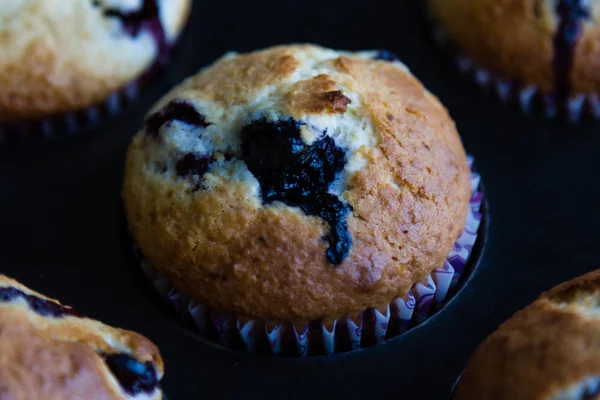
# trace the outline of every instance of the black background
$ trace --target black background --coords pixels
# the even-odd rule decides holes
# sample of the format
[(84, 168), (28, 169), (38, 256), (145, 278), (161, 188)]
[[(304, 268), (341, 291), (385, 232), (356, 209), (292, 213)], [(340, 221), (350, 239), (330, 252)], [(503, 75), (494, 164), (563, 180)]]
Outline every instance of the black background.
[[(598, 160), (600, 137), (597, 124), (589, 123), (575, 127), (538, 118), (525, 118), (518, 109), (500, 105), (456, 72), (450, 60), (439, 51), (428, 35), (419, 0), (354, 2), (337, 0), (290, 2), (234, 2), (197, 0), (188, 26), (168, 70), (141, 93), (141, 99), (94, 130), (63, 140), (35, 146), (3, 147), (0, 151), (0, 213), (2, 232), (0, 239), (0, 270), (36, 289), (107, 323), (139, 331), (158, 343), (166, 362), (165, 392), (171, 400), (205, 398), (334, 398), (446, 398), (476, 345), (505, 319), (553, 285), (597, 267), (600, 186)], [(482, 265), (459, 297), (429, 323), (385, 344), (353, 353), (328, 358), (296, 359), (259, 356), (225, 350), (206, 344), (179, 326), (171, 312), (151, 292), (139, 274), (128, 266), (121, 243), (120, 194), (126, 146), (142, 121), (144, 112), (169, 88), (228, 50), (246, 51), (285, 42), (314, 42), (330, 47), (350, 50), (384, 48), (394, 51), (434, 94), (438, 95), (456, 121), (467, 151), (473, 155), (485, 182), (491, 214), (490, 234)]]

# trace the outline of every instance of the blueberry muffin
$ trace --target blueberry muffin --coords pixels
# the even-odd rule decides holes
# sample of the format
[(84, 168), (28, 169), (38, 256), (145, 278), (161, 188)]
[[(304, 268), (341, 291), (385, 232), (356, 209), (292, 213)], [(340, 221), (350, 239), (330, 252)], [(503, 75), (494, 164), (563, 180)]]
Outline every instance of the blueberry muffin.
[(73, 309), (33, 291), (13, 280), (0, 274), (0, 398), (15, 400), (44, 399), (162, 399), (158, 383), (163, 374), (163, 362), (156, 346), (139, 334), (110, 327), (80, 315)]
[(310, 45), (280, 46), (241, 55), (230, 53), (175, 88), (152, 109), (128, 150), (123, 193), (127, 218), (135, 241), (148, 261), (187, 297), (222, 312), (256, 320), (303, 323), (357, 316), (368, 307), (385, 309), (391, 300), (406, 295), (413, 284), (425, 280), (432, 270), (440, 267), (464, 226), (470, 193), (468, 164), (456, 127), (443, 106), (410, 73), (405, 66), (384, 52), (346, 53)]
[(429, 7), (435, 21), (449, 36), (462, 53), (477, 64), (506, 82), (512, 82), (521, 87), (535, 88), (543, 94), (551, 109), (557, 105), (561, 107), (569, 99), (572, 107), (581, 107), (586, 96), (590, 96), (596, 105), (600, 91), (600, 30), (595, 22), (600, 15), (600, 1), (590, 0), (428, 0)]
[(53, 115), (77, 111), (102, 102), (107, 96), (139, 78), (158, 64), (163, 63), (182, 28), (189, 12), (191, 0), (0, 0), (0, 125), (11, 122), (44, 118)]
[(473, 356), (457, 388), (455, 400), (475, 399), (479, 400), (494, 399), (528, 400), (559, 399), (563, 400), (600, 399), (600, 321), (597, 310), (600, 303), (600, 269), (562, 284), (545, 293), (533, 303), (512, 317), (482, 343)]

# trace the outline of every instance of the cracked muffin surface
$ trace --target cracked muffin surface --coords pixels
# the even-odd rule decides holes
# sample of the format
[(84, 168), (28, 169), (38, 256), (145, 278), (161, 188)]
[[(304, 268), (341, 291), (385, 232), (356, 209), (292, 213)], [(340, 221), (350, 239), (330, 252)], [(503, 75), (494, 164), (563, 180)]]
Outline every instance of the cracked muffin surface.
[(123, 193), (127, 218), (135, 241), (146, 258), (182, 293), (215, 309), (247, 317), (275, 321), (298, 322), (356, 316), (368, 307), (385, 307), (394, 298), (405, 295), (413, 284), (420, 281), (441, 264), (464, 226), (470, 192), (469, 173), (465, 154), (454, 124), (445, 109), (398, 61), (388, 61), (377, 52), (346, 53), (310, 45), (278, 46), (242, 55), (228, 54), (172, 90), (149, 112), (143, 129), (135, 136), (128, 152)]
[(550, 400), (588, 400), (600, 398), (600, 321), (598, 310), (600, 303), (600, 269), (559, 285), (545, 293), (530, 305), (515, 314), (484, 341), (473, 355), (457, 388), (455, 400), (479, 399)]
[(40, 399), (79, 399), (88, 398), (114, 400), (137, 399), (161, 399), (162, 395), (158, 383), (163, 374), (163, 361), (156, 346), (147, 339), (136, 333), (110, 327), (92, 319), (86, 318), (72, 309), (29, 289), (4, 275), (0, 275), (0, 398), (17, 400)]
[(0, 0), (0, 123), (37, 119), (84, 109), (101, 102), (108, 96), (141, 76), (155, 65), (162, 64), (180, 32), (187, 18), (191, 4), (189, 0)]
[(463, 54), (480, 66), (510, 82), (515, 82), (523, 87), (532, 86), (539, 88), (543, 92), (562, 100), (582, 94), (600, 94), (600, 29), (596, 22), (600, 16), (600, 2), (596, 0), (428, 0), (428, 5), (436, 24), (440, 25)]

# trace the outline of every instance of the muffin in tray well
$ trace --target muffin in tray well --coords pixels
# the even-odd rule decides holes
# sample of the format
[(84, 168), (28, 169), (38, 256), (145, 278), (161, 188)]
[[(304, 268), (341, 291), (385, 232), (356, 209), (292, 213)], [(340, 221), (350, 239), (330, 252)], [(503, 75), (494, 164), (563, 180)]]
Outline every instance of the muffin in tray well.
[(134, 138), (128, 152), (123, 193), (128, 221), (135, 241), (149, 262), (183, 294), (216, 310), (246, 318), (297, 323), (353, 317), (370, 307), (385, 309), (391, 300), (405, 295), (414, 283), (423, 281), (433, 269), (440, 267), (464, 226), (471, 191), (466, 156), (454, 124), (443, 106), (398, 61), (388, 61), (386, 52), (343, 53), (312, 45), (289, 45), (240, 55), (228, 54), (172, 90), (150, 112), (141, 131)]
[(82, 110), (102, 102), (112, 93), (141, 78), (156, 66), (165, 62), (170, 49), (180, 32), (188, 16), (191, 0), (0, 0), (0, 124), (35, 120)]
[(596, 22), (600, 16), (600, 1), (593, 0), (427, 0), (435, 24), (442, 28), (456, 47), (464, 56), (508, 85), (514, 84), (526, 90), (522, 94), (524, 99), (536, 90), (543, 95), (547, 113), (551, 114), (565, 105), (572, 115), (579, 115), (588, 103), (595, 115), (600, 118), (600, 68), (600, 29)]
[(156, 346), (139, 334), (110, 327), (99, 322), (82, 316), (72, 309), (31, 290), (11, 279), (0, 274), (0, 398), (15, 400), (43, 399), (47, 400), (70, 399), (112, 399), (116, 400), (135, 399), (161, 399), (162, 395), (158, 383), (163, 374), (163, 362)]
[(529, 306), (517, 313), (484, 341), (474, 354), (457, 388), (455, 400), (475, 399), (480, 400), (502, 399), (521, 400), (583, 400), (600, 399), (600, 318), (598, 312), (600, 301), (600, 269), (562, 284), (545, 293)]

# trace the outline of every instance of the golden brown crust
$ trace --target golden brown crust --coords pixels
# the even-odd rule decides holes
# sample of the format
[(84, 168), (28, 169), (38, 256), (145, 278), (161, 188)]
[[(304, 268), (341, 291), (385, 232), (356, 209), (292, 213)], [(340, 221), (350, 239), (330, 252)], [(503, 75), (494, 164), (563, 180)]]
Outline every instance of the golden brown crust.
[[(159, 377), (163, 376), (163, 362), (157, 347), (147, 339), (136, 333), (110, 327), (91, 319), (67, 316), (62, 318), (44, 317), (29, 309), (23, 301), (15, 300), (8, 302), (0, 302), (0, 398), (19, 400), (38, 398), (51, 399), (69, 399), (88, 398), (90, 393), (94, 393), (94, 399), (125, 399), (129, 397), (122, 392), (118, 383), (99, 354), (127, 353), (140, 362), (150, 361), (155, 365)], [(6, 276), (0, 275), (0, 287), (16, 288), (28, 294), (50, 301), (57, 302), (29, 289)], [(150, 398), (160, 399), (162, 394), (158, 391)]]
[(515, 80), (526, 86), (532, 84), (548, 92), (554, 89), (554, 78), (552, 66), (553, 52), (553, 40), (556, 23), (548, 2), (535, 0), (431, 0), (429, 4), (436, 23), (440, 24), (466, 56), (485, 68), (509, 81)]
[[(189, 182), (154, 172), (148, 151), (155, 143), (142, 132), (135, 137), (128, 153), (123, 194), (129, 223), (135, 238), (146, 258), (180, 290), (189, 296), (214, 308), (249, 317), (278, 321), (303, 321), (357, 315), (366, 308), (384, 306), (394, 298), (405, 295), (413, 284), (424, 279), (434, 269), (440, 266), (464, 225), (470, 189), (465, 153), (453, 123), (446, 111), (412, 76), (397, 65), (347, 56), (313, 46), (303, 45), (277, 47), (220, 61), (184, 83), (159, 103), (159, 107), (174, 98), (200, 99), (206, 107), (216, 101), (221, 108), (249, 104), (266, 92), (273, 93), (267, 103), (282, 102), (272, 106), (300, 119), (312, 115), (329, 118), (330, 128), (343, 116), (362, 114), (378, 137), (374, 146), (364, 145), (355, 150), (367, 164), (349, 176), (343, 197), (355, 210), (347, 220), (353, 243), (351, 253), (340, 266), (333, 266), (324, 258), (328, 243), (322, 239), (329, 228), (320, 218), (306, 215), (297, 208), (281, 206), (262, 206), (258, 197), (249, 197), (247, 184), (218, 180), (212, 173), (206, 176), (212, 188), (191, 193)], [(317, 98), (331, 89), (342, 90), (344, 97), (352, 98), (345, 112), (340, 109), (334, 113)], [(285, 80), (310, 72), (306, 59), (314, 57), (330, 71), (327, 78), (316, 73), (301, 79), (299, 84)]]
[[(115, 399), (122, 398), (116, 386), (107, 380), (109, 373), (101, 360), (91, 347), (80, 342), (59, 341), (53, 340), (31, 326), (17, 307), (1, 307), (0, 311), (2, 318), (2, 329), (0, 333), (0, 398), (20, 399), (38, 399), (86, 398), (85, 394), (93, 393), (96, 399)], [(97, 373), (104, 370), (104, 374)]]
[(321, 113), (325, 112), (332, 113), (342, 113), (346, 112), (348, 104), (352, 101), (343, 94), (342, 90), (336, 90), (335, 82), (325, 74), (320, 74), (310, 79), (298, 82), (295, 87), (288, 95), (289, 108), (291, 112), (299, 114), (306, 113)]
[(244, 54), (233, 56), (219, 61), (218, 68), (209, 68), (185, 80), (179, 87), (180, 91), (190, 90), (202, 93), (204, 98), (216, 102), (224, 108), (247, 103), (247, 99), (255, 97), (259, 91), (268, 86), (277, 84), (292, 74), (300, 64), (290, 51), (280, 47), (279, 51)]
[[(111, 23), (102, 13), (102, 8), (93, 7), (91, 0), (75, 0), (67, 2), (60, 0), (35, 0), (24, 3), (18, 2), (13, 6), (0, 10), (0, 123), (40, 118), (84, 109), (100, 102), (138, 77), (154, 62), (158, 49), (149, 34), (142, 34), (134, 39), (125, 34), (115, 35)], [(191, 0), (162, 0), (166, 2), (177, 4), (179, 8), (168, 13), (163, 23), (169, 30), (174, 39), (181, 30), (189, 12)]]
[(573, 68), (571, 75), (572, 88), (574, 93), (600, 93), (600, 29), (596, 23), (600, 18), (600, 2), (594, 1), (591, 5), (591, 19), (584, 22), (584, 27), (582, 35), (577, 45), (574, 50)]
[(512, 317), (482, 343), (473, 356), (457, 388), (456, 400), (479, 399), (503, 399), (526, 400), (549, 399), (591, 377), (600, 377), (600, 319), (594, 310), (600, 303), (600, 269), (574, 280), (564, 283), (545, 293), (532, 304)]
[[(435, 21), (448, 33), (451, 39), (465, 55), (479, 65), (508, 81), (516, 81), (522, 86), (534, 85), (548, 94), (556, 89), (553, 66), (555, 53), (554, 42), (559, 26), (560, 19), (556, 11), (557, 2), (542, 0), (430, 0), (429, 4)], [(584, 30), (574, 47), (573, 65), (570, 74), (571, 90), (573, 94), (583, 93), (600, 93), (600, 30), (595, 22), (600, 16), (600, 2), (594, 1), (589, 4), (591, 19), (583, 19)]]

